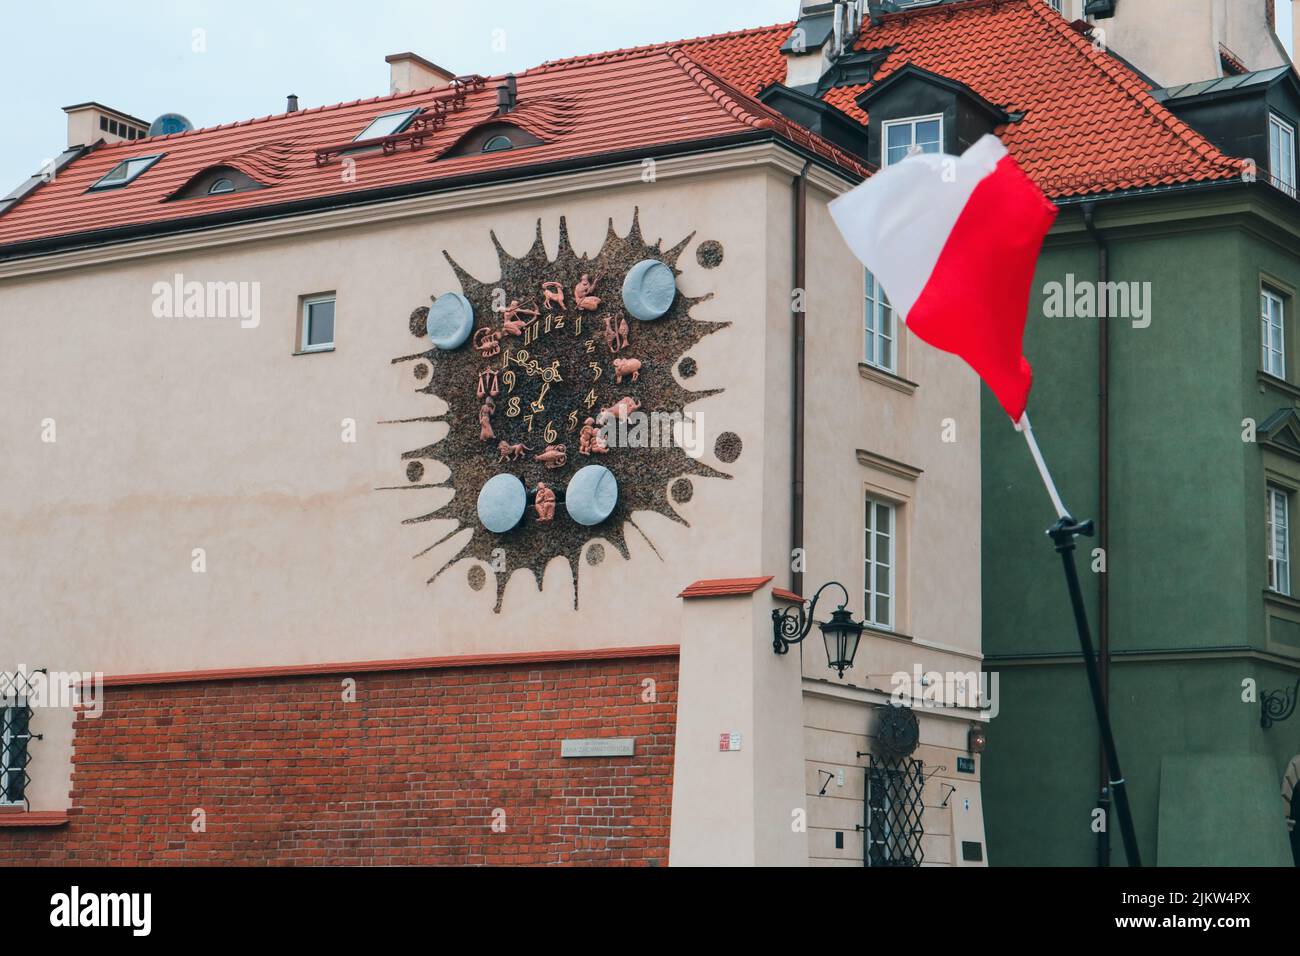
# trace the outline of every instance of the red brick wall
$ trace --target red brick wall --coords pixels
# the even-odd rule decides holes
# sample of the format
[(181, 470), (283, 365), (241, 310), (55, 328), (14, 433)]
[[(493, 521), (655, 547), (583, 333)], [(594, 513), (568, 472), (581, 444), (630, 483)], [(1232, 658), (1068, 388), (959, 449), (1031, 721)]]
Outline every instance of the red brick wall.
[[(677, 660), (653, 658), (357, 673), (355, 703), (342, 702), (343, 675), (107, 687), (102, 717), (77, 720), (70, 823), (55, 829), (0, 829), (0, 859), (22, 863), (119, 864), (667, 864), (676, 701)], [(637, 752), (630, 758), (559, 758), (563, 737), (635, 736)], [(192, 832), (195, 808), (206, 811), (206, 832)], [(643, 701), (646, 678), (654, 680), (655, 701)], [(493, 831), (493, 812), (504, 811), (504, 832)], [(30, 771), (40, 773), (38, 741)]]

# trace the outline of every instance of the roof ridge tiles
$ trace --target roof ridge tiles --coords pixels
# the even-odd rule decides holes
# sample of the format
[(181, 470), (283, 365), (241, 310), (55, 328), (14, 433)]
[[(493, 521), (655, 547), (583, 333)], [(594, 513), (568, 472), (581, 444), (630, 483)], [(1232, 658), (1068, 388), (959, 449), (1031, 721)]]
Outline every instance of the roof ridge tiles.
[(651, 55), (679, 47), (759, 35), (764, 33), (794, 29), (795, 20), (765, 26), (744, 28), (699, 36), (639, 45), (612, 50), (547, 60), (527, 71), (531, 73), (560, 69), (592, 62)]
[(787, 139), (812, 150), (841, 166), (845, 166), (862, 176), (869, 175), (872, 170), (861, 161), (814, 133), (794, 123), (776, 111), (735, 87), (700, 64), (679, 47), (672, 47), (666, 54), (699, 86), (738, 120), (758, 129), (774, 130)]

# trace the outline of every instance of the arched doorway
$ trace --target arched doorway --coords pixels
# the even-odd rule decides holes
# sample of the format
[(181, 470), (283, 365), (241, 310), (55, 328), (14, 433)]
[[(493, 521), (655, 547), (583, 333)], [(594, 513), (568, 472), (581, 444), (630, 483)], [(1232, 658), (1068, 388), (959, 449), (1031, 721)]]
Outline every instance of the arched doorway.
[(1289, 764), (1283, 778), (1282, 791), (1295, 866), (1300, 867), (1300, 829), (1297, 825), (1297, 820), (1300, 820), (1300, 755), (1296, 755)]

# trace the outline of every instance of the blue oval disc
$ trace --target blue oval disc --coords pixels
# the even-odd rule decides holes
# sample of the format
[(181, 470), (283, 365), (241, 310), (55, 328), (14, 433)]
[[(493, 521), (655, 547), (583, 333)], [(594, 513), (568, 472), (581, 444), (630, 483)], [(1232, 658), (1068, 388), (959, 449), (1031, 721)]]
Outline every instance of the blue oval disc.
[(498, 474), (487, 481), (480, 491), (477, 502), (478, 516), (484, 527), (494, 533), (504, 533), (516, 527), (524, 514), (527, 502), (527, 492), (519, 478), (510, 474)]
[(579, 469), (568, 484), (565, 493), (565, 504), (570, 517), (576, 522), (585, 526), (594, 526), (606, 520), (614, 510), (618, 500), (617, 480), (609, 469), (601, 465), (592, 464)]
[(675, 277), (671, 268), (657, 260), (647, 259), (639, 262), (629, 270), (623, 282), (622, 296), (625, 309), (636, 318), (643, 321), (656, 320), (665, 314), (671, 306), (676, 294)]
[(474, 323), (474, 315), (472, 306), (464, 296), (458, 293), (448, 292), (438, 297), (430, 307), (426, 322), (428, 336), (434, 346), (443, 350), (450, 350), (460, 347), (470, 336)]

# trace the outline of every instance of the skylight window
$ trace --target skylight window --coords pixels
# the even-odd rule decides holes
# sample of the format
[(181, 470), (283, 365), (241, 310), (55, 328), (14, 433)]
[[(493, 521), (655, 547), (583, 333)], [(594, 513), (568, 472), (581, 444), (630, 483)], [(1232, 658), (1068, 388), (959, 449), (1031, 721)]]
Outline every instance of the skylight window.
[(163, 153), (147, 156), (127, 159), (121, 162), (90, 187), (92, 191), (126, 186), (137, 178), (161, 158)]
[(514, 145), (510, 138), (504, 135), (496, 135), (487, 141), (482, 148), (482, 152), (492, 152), (513, 149)]
[(396, 134), (404, 130), (419, 111), (419, 107), (383, 114), (377, 117), (354, 138), (354, 142), (384, 137)]

